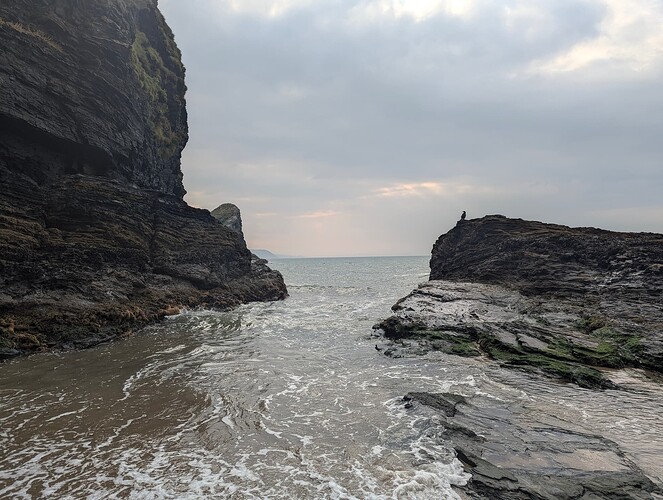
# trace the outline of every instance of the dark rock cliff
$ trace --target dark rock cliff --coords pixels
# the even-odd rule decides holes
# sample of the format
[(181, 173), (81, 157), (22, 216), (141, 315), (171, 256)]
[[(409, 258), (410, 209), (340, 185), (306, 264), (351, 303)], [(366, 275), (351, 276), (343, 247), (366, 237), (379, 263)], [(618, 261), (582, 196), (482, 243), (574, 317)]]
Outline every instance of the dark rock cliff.
[(155, 0), (88, 0), (84, 2), (69, 0), (4, 0), (0, 6), (0, 35), (3, 49), (0, 70), (0, 123), (2, 130), (0, 157), (3, 167), (41, 185), (58, 180), (64, 174), (87, 174), (130, 183), (142, 188), (182, 197), (184, 193), (179, 158), (188, 138), (185, 102), (184, 68), (171, 32), (157, 8)]
[(509, 366), (538, 369), (589, 387), (611, 385), (593, 367), (640, 367), (663, 372), (663, 235), (647, 233), (619, 233), (590, 228), (575, 228), (496, 216), (489, 216), (461, 222), (435, 242), (431, 260), (431, 280), (394, 306), (395, 315), (380, 325), (389, 337), (419, 337), (435, 348), (456, 354), (471, 355), (484, 354)]
[[(637, 373), (657, 384), (663, 371), (663, 235), (646, 233), (619, 233), (590, 228), (576, 228), (497, 216), (462, 221), (436, 241), (432, 254), (430, 280), (393, 306), (394, 315), (376, 326), (392, 341), (382, 351), (391, 356), (421, 354), (433, 350), (466, 357), (483, 357), (485, 362), (523, 371), (537, 377), (543, 375), (591, 389), (618, 389), (623, 382), (616, 368), (645, 368)], [(463, 490), (470, 498), (487, 499), (659, 498), (663, 490), (613, 442), (601, 435), (602, 429), (582, 425), (533, 411), (527, 404), (502, 402), (479, 396), (458, 399), (458, 394), (412, 394), (403, 403), (411, 411), (438, 413), (444, 444), (451, 445), (472, 479)], [(578, 405), (582, 408), (582, 393), (579, 389)]]
[(493, 215), (478, 219), (461, 221), (450, 231), (439, 238), (432, 249), (430, 280), (449, 280), (508, 285), (528, 295), (555, 296), (559, 297), (580, 296), (590, 299), (616, 294), (621, 299), (632, 297), (642, 302), (648, 296), (660, 296), (663, 291), (663, 235), (647, 233), (620, 233), (592, 228), (576, 228)]
[(264, 267), (256, 269), (242, 236), (220, 225), (207, 211), (191, 208), (185, 203), (180, 158), (188, 137), (185, 102), (184, 68), (174, 38), (153, 0), (4, 0), (0, 5), (0, 208), (0, 356), (57, 347), (87, 346), (121, 335), (183, 307), (210, 306), (223, 308), (254, 300), (275, 300), (287, 296), (281, 275)]

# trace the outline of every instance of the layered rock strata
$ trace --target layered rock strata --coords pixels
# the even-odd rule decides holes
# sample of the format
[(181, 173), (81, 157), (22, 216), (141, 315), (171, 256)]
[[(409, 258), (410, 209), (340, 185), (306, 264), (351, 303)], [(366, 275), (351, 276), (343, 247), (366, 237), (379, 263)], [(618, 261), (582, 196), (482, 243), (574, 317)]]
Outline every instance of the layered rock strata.
[(184, 68), (172, 34), (158, 10), (156, 0), (90, 0), (85, 2), (8, 0), (0, 6), (0, 184), (0, 357), (58, 347), (84, 347), (129, 333), (146, 324), (185, 307), (231, 307), (247, 301), (282, 299), (287, 293), (280, 273), (254, 265), (242, 236), (217, 222), (209, 213), (186, 205), (179, 158), (188, 138), (185, 102)]
[(462, 498), (476, 500), (532, 500), (611, 499), (650, 500), (663, 497), (663, 490), (653, 482), (641, 468), (628, 458), (615, 442), (572, 423), (545, 413), (534, 412), (523, 402), (506, 402), (480, 395), (465, 397), (455, 394), (435, 394), (421, 392), (407, 394), (402, 401), (407, 410), (432, 415), (439, 426), (436, 435), (445, 445), (453, 448), (457, 457), (472, 477), (466, 486), (458, 491)]
[(575, 228), (506, 218), (501, 216), (490, 216), (462, 222), (436, 241), (431, 260), (431, 280), (393, 306), (395, 315), (379, 325), (388, 337), (394, 339), (417, 339), (418, 346), (466, 356), (484, 355), (505, 365), (552, 374), (586, 387), (611, 387), (612, 383), (602, 375), (600, 368), (638, 367), (661, 372), (663, 367), (663, 235), (607, 232), (591, 228)]
[[(656, 386), (663, 368), (663, 235), (609, 232), (591, 228), (576, 228), (491, 216), (460, 222), (436, 242), (432, 252), (430, 280), (393, 305), (394, 315), (376, 326), (392, 342), (383, 349), (388, 356), (417, 355), (434, 350), (461, 356), (484, 357), (487, 361), (595, 389), (615, 389), (621, 377), (613, 368), (634, 367)], [(483, 499), (663, 499), (662, 489), (617, 444), (601, 435), (602, 429), (590, 429), (556, 416), (524, 398), (508, 401), (481, 395), (435, 394), (412, 392), (402, 400), (407, 410), (433, 414), (438, 424), (434, 432), (445, 445), (451, 447), (473, 479), (458, 492), (462, 498)], [(626, 392), (640, 389), (625, 386)]]

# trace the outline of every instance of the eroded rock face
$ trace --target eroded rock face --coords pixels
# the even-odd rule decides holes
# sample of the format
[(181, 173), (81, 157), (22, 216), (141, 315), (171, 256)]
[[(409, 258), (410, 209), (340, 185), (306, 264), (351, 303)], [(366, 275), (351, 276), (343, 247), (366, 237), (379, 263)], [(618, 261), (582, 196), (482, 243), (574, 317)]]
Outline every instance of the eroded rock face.
[[(488, 216), (481, 219), (460, 221), (455, 228), (439, 238), (433, 249), (430, 280), (392, 306), (395, 315), (376, 325), (392, 343), (383, 349), (390, 356), (421, 354), (434, 350), (461, 356), (482, 356), (503, 366), (554, 377), (590, 389), (619, 389), (619, 372), (609, 368), (634, 367), (647, 369), (642, 376), (654, 381), (661, 377), (651, 371), (663, 372), (663, 235), (653, 234), (618, 233)], [(631, 462), (614, 442), (571, 423), (518, 403), (476, 396), (469, 400), (454, 394), (429, 394), (417, 392), (407, 395), (403, 404), (411, 411), (434, 411), (439, 417), (440, 440), (453, 448), (473, 480), (461, 492), (467, 498), (488, 499), (659, 498), (663, 491)]]
[(243, 236), (241, 213), (240, 209), (235, 205), (231, 203), (226, 203), (219, 206), (211, 212), (212, 216), (223, 225), (229, 229)]
[(208, 306), (226, 308), (246, 301), (283, 299), (287, 293), (280, 274), (267, 269), (256, 269), (242, 236), (218, 224), (208, 211), (191, 208), (184, 201), (180, 157), (187, 140), (184, 69), (171, 32), (157, 8), (156, 0), (5, 0), (0, 5), (0, 183), (0, 357), (54, 347), (91, 345), (124, 334), (183, 307)]
[(595, 229), (575, 228), (489, 216), (481, 219), (463, 221), (436, 241), (431, 260), (431, 279), (394, 306), (395, 315), (379, 325), (387, 335), (396, 338), (416, 338), (430, 348), (463, 355), (485, 355), (506, 365), (543, 371), (588, 387), (609, 387), (595, 367), (640, 367), (663, 372), (663, 235), (609, 232)]
[(646, 500), (661, 497), (663, 490), (647, 477), (646, 473), (628, 458), (615, 442), (565, 420), (544, 413), (532, 412), (527, 403), (513, 402), (507, 403), (497, 398), (475, 395), (468, 398), (454, 394), (410, 393), (403, 398), (404, 407), (410, 411), (435, 414), (440, 428), (436, 435), (444, 445), (453, 448), (457, 457), (472, 477), (460, 493), (476, 500), (527, 500), (531, 499), (562, 500), (585, 498)]
[(82, 2), (67, 0), (4, 0), (0, 6), (0, 38), (3, 48), (0, 69), (0, 165), (13, 173), (25, 176), (40, 185), (55, 181), (64, 174), (87, 174), (133, 183), (140, 187), (180, 197), (184, 195), (179, 156), (188, 139), (184, 75), (180, 54), (171, 32), (157, 8), (156, 0), (89, 0)]

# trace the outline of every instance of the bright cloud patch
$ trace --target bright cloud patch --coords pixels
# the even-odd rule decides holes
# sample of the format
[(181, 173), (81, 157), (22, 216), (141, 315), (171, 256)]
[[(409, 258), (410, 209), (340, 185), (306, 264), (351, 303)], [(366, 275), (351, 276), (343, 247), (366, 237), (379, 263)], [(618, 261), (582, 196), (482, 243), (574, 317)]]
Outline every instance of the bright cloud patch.
[(425, 182), (423, 183), (405, 183), (387, 187), (379, 188), (377, 191), (378, 196), (387, 197), (396, 197), (419, 196), (430, 194), (440, 194), (444, 191), (444, 187), (441, 183), (433, 182)]
[(476, 0), (370, 0), (363, 2), (358, 2), (349, 9), (349, 18), (353, 23), (378, 22), (386, 18), (397, 19), (406, 18), (420, 23), (439, 15), (458, 18), (469, 18), (475, 10)]
[(421, 21), (441, 13), (453, 16), (462, 17), (470, 15), (474, 6), (474, 0), (393, 0), (386, 3), (391, 4), (391, 11), (397, 18), (405, 15), (410, 16), (416, 20)]
[(335, 211), (328, 210), (326, 211), (318, 211), (307, 213), (296, 215), (292, 218), (303, 219), (318, 219), (332, 217), (339, 215), (339, 213)]
[(298, 8), (310, 4), (312, 0), (228, 0), (220, 4), (225, 5), (233, 12), (240, 13), (248, 13), (256, 15), (261, 15), (271, 17), (276, 17), (281, 15), (294, 8)]
[(642, 73), (663, 67), (663, 2), (656, 0), (601, 0), (606, 9), (606, 14), (599, 27), (598, 36), (574, 45), (571, 49), (551, 59), (534, 62), (530, 70), (535, 73), (550, 74), (568, 73), (593, 68), (598, 69), (598, 76), (606, 77), (614, 76), (616, 72)]
[[(363, 13), (364, 17), (370, 19), (386, 16), (398, 18), (408, 16), (418, 21), (422, 21), (439, 14), (444, 14), (459, 17), (465, 17), (471, 14), (475, 6), (475, 0), (370, 0), (363, 2), (357, 2), (349, 7), (351, 11)], [(292, 10), (313, 5), (312, 0), (227, 0), (219, 4), (232, 12), (239, 13), (245, 13), (270, 17), (276, 17), (284, 14)]]

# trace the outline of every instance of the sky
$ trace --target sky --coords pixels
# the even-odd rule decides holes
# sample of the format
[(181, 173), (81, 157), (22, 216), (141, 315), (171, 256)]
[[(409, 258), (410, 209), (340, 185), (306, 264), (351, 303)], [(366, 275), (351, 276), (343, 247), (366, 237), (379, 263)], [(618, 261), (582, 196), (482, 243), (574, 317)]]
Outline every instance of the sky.
[(591, 226), (614, 230), (663, 232), (663, 0), (186, 0), (160, 0), (160, 7), (175, 34), (187, 71), (190, 140), (181, 160), (188, 203), (210, 210), (227, 201), (240, 206), (248, 246), (280, 254), (305, 256), (428, 255), (436, 238), (453, 227), (464, 209), (470, 219), (491, 214), (577, 226)]

